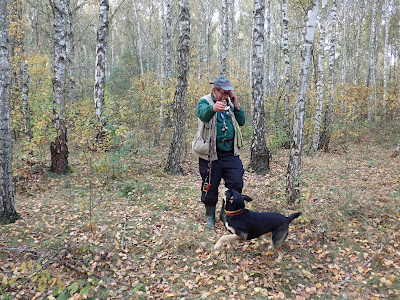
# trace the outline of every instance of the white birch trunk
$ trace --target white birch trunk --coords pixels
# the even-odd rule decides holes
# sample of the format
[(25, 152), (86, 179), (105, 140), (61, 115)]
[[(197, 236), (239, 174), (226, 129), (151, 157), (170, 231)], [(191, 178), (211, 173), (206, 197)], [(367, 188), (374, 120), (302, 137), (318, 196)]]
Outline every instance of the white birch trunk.
[(175, 122), (173, 139), (169, 151), (167, 164), (165, 169), (167, 173), (172, 174), (183, 175), (183, 169), (181, 165), (181, 158), (184, 146), (185, 126), (186, 116), (185, 105), (187, 89), (189, 66), (190, 46), (190, 25), (189, 0), (179, 0), (179, 37), (178, 46), (177, 83), (174, 98), (174, 122)]
[(115, 19), (112, 20), (111, 31), (111, 47), (110, 45), (111, 53), (111, 60), (110, 73), (111, 73), (115, 65), (115, 35), (117, 28), (116, 29)]
[(206, 14), (205, 18), (206, 22), (206, 44), (207, 42), (206, 49), (207, 53), (206, 54), (206, 67), (207, 73), (209, 72), (211, 61), (211, 34), (212, 36), (211, 27), (212, 17), (211, 2), (210, 0), (206, 0)]
[(228, 0), (222, 0), (222, 9), (221, 9), (223, 17), (222, 20), (221, 43), (220, 41), (221, 53), (221, 64), (220, 75), (226, 76), (227, 74), (227, 67), (228, 45), (228, 40), (229, 42), (228, 35)]
[(68, 169), (68, 157), (67, 134), (65, 115), (65, 99), (66, 77), (66, 66), (67, 62), (66, 51), (66, 0), (53, 0), (52, 5), (54, 20), (54, 66), (53, 89), (53, 121), (57, 134), (55, 141), (51, 143), (51, 171), (55, 173), (67, 173)]
[(284, 118), (283, 127), (286, 134), (288, 141), (290, 138), (290, 100), (289, 96), (290, 90), (290, 68), (289, 45), (289, 41), (288, 18), (288, 14), (287, 10), (288, 6), (288, 0), (283, 0), (282, 5), (282, 20), (283, 24), (282, 33), (282, 44), (284, 59), (284, 96), (283, 94), (284, 102)]
[(346, 64), (346, 59), (347, 59), (346, 55), (347, 43), (349, 38), (348, 27), (349, 26), (348, 21), (350, 12), (348, 7), (349, 3), (347, 0), (344, 0), (342, 6), (343, 4), (342, 11), (343, 15), (342, 16), (342, 25), (343, 29), (341, 47), (340, 57), (341, 67), (341, 83), (342, 87), (341, 92), (341, 102), (342, 114), (343, 112), (346, 119), (347, 115), (347, 108), (345, 95), (346, 71), (347, 73)]
[(368, 109), (368, 124), (372, 124), (373, 119), (374, 107), (376, 100), (376, 55), (375, 51), (376, 47), (377, 29), (376, 19), (377, 1), (378, 0), (374, 0), (373, 3), (372, 14), (371, 29), (369, 49), (369, 60), (368, 62), (369, 64), (367, 82), (367, 86), (371, 86), (373, 90), (369, 98)]
[(171, 13), (171, 0), (167, 0), (166, 2), (165, 0), (165, 52), (166, 60), (165, 64), (166, 72), (166, 77), (169, 81), (172, 77), (172, 69), (171, 48), (171, 36), (172, 32)]
[(0, 147), (1, 151), (0, 160), (0, 224), (6, 224), (11, 223), (18, 219), (19, 217), (15, 210), (14, 194), (13, 187), (12, 154), (12, 145), (10, 119), (10, 113), (11, 109), (10, 104), (10, 83), (11, 79), (10, 68), (8, 31), (8, 15), (7, 8), (8, 0), (0, 0)]
[(331, 27), (332, 29), (330, 42), (329, 65), (329, 84), (328, 91), (330, 96), (329, 96), (325, 110), (324, 122), (324, 126), (323, 131), (321, 135), (319, 147), (324, 149), (325, 153), (329, 151), (329, 144), (331, 136), (332, 131), (333, 115), (333, 111), (334, 105), (336, 101), (335, 80), (335, 66), (336, 44), (336, 37), (337, 7), (336, 0), (334, 0), (332, 7), (331, 20)]
[(30, 114), (29, 99), (29, 74), (27, 61), (25, 61), (25, 63), (22, 68), (22, 78), (23, 80), (22, 85), (23, 83), (22, 91), (22, 109), (24, 124), (24, 132), (25, 136), (29, 141), (32, 137), (32, 132), (30, 122), (31, 112)]
[(101, 126), (104, 126), (104, 122), (102, 114), (102, 107), (104, 102), (105, 88), (106, 64), (107, 41), (108, 37), (108, 28), (109, 0), (101, 0), (100, 7), (99, 19), (99, 23), (97, 33), (96, 58), (95, 80), (94, 89), (94, 98), (95, 110), (96, 116)]
[(325, 45), (327, 18), (326, 14), (327, 6), (327, 0), (323, 0), (322, 3), (319, 25), (319, 33), (320, 37), (319, 42), (318, 65), (317, 95), (317, 103), (316, 108), (314, 128), (313, 139), (311, 149), (311, 153), (316, 153), (318, 149), (320, 139), (320, 135), (322, 116), (322, 111), (324, 95), (324, 78), (325, 50)]
[(140, 67), (140, 75), (142, 76), (144, 72), (143, 66), (142, 55), (142, 49), (141, 34), (140, 23), (140, 19), (138, 15), (137, 8), (135, 0), (132, 0), (133, 8), (136, 21), (137, 25), (137, 29), (138, 37), (137, 36), (138, 51)]
[(153, 12), (153, 4), (150, 0), (149, 6), (150, 4), (149, 11), (148, 20), (149, 22), (147, 34), (146, 48), (147, 50), (147, 63), (146, 61), (147, 68), (147, 72), (150, 72), (151, 62), (151, 53), (150, 49), (151, 33), (152, 26)]
[(270, 80), (270, 62), (271, 42), (270, 43), (271, 35), (271, 0), (267, 0), (266, 17), (266, 28), (267, 28), (265, 40), (265, 51), (266, 55), (265, 60), (265, 70), (264, 74), (265, 88), (265, 93), (267, 97), (269, 97), (271, 93)]
[(264, 77), (264, 35), (265, 13), (265, 0), (254, 0), (253, 13), (252, 48), (252, 86), (253, 120), (253, 135), (252, 139), (250, 165), (251, 169), (257, 173), (264, 173), (269, 170), (269, 161), (270, 155), (266, 146), (265, 135), (265, 123), (264, 94), (263, 75)]
[(172, 31), (171, 16), (171, 1), (167, 0), (166, 2), (161, 3), (162, 7), (162, 38), (163, 50), (165, 54), (164, 57), (164, 66), (162, 74), (162, 82), (161, 103), (159, 109), (159, 113), (160, 119), (157, 132), (155, 136), (154, 142), (154, 146), (158, 146), (160, 142), (162, 132), (166, 123), (165, 109), (166, 107), (165, 103), (170, 96), (169, 92), (167, 93), (163, 92), (168, 88), (172, 77), (171, 48), (171, 35)]
[(388, 75), (389, 53), (388, 49), (389, 37), (390, 19), (391, 9), (390, 9), (393, 5), (391, 0), (389, 3), (389, 0), (385, 0), (385, 28), (384, 49), (384, 62), (383, 83), (383, 87), (384, 91), (383, 98), (383, 113), (385, 117), (386, 115), (386, 102), (387, 98), (388, 80)]
[(199, 36), (197, 52), (198, 61), (197, 72), (197, 76), (198, 82), (200, 85), (200, 81), (202, 77), (202, 72), (204, 65), (204, 42), (205, 40), (203, 36), (203, 30), (200, 30), (199, 32)]
[(70, 0), (67, 0), (66, 3), (67, 25), (66, 28), (67, 33), (66, 37), (67, 43), (67, 67), (69, 71), (68, 84), (69, 82), (69, 90), (70, 100), (72, 104), (77, 102), (76, 79), (75, 81), (76, 74), (75, 67), (75, 47), (74, 34), (75, 36), (74, 27), (74, 19), (75, 1), (72, 0), (72, 10)]
[[(164, 120), (165, 94), (164, 90), (166, 89), (166, 78), (165, 55), (161, 55), (159, 62), (160, 62), (161, 85), (161, 102), (159, 108), (159, 122), (157, 131), (154, 138), (153, 146), (158, 147), (160, 143), (161, 139), (162, 132), (164, 127)], [(165, 39), (166, 41), (165, 32), (165, 13), (164, 4), (162, 1), (161, 6), (161, 23), (160, 30), (161, 32), (160, 37), (161, 49), (157, 49), (162, 53), (165, 54)]]
[(363, 21), (365, 17), (366, 13), (367, 1), (369, 0), (364, 0), (364, 2), (361, 2), (358, 11), (358, 24), (357, 35), (356, 44), (355, 51), (356, 49), (355, 60), (355, 68), (353, 80), (354, 84), (357, 85), (359, 81), (360, 75), (360, 56), (361, 48), (360, 50), (362, 32), (363, 28)]
[[(80, 60), (79, 65), (80, 63), (80, 68), (78, 68), (81, 79), (85, 82), (87, 78), (85, 60), (85, 49), (83, 41), (84, 33), (82, 22), (82, 15), (81, 13), (77, 14), (80, 16), (78, 17), (79, 23), (79, 42)], [(86, 89), (86, 85), (85, 83), (83, 88), (84, 89)]]
[(293, 126), (293, 137), (291, 145), (289, 162), (287, 171), (286, 192), (287, 202), (293, 204), (300, 196), (300, 182), (301, 159), (303, 138), (304, 116), (309, 66), (311, 61), (312, 49), (314, 40), (316, 23), (318, 12), (319, 0), (314, 0), (308, 13), (307, 28), (304, 45), (302, 51), (302, 60), (300, 68), (300, 75), (299, 73), (300, 84), (296, 99)]

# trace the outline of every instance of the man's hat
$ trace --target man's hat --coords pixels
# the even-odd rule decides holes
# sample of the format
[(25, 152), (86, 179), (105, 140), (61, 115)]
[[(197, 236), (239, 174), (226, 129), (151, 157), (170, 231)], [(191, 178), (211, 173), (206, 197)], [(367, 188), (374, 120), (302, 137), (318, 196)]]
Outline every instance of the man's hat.
[(226, 91), (230, 90), (234, 90), (230, 82), (227, 78), (223, 76), (219, 76), (211, 83), (215, 86), (213, 87), (219, 87)]

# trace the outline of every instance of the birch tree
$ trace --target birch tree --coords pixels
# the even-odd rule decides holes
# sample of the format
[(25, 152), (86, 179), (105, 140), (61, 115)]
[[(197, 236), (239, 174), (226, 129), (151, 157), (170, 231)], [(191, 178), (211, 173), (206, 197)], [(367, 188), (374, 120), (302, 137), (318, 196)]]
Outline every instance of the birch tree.
[(174, 133), (172, 142), (170, 147), (167, 164), (165, 169), (167, 173), (171, 174), (184, 175), (183, 169), (181, 166), (181, 157), (184, 145), (185, 124), (186, 118), (185, 103), (187, 91), (190, 48), (190, 25), (189, 0), (179, 0), (179, 31), (177, 75), (177, 83), (174, 98)]
[(8, 0), (0, 0), (0, 149), (1, 153), (0, 158), (0, 224), (7, 224), (15, 222), (19, 217), (15, 209), (13, 185), (12, 156), (12, 144), (10, 122), (10, 81), (11, 79), (10, 68), (8, 30), (8, 12), (7, 10)]
[(288, 0), (283, 0), (282, 5), (282, 21), (283, 25), (282, 30), (282, 44), (284, 59), (284, 90), (283, 94), (284, 102), (284, 118), (283, 127), (286, 134), (288, 141), (290, 138), (290, 100), (289, 96), (290, 90), (290, 68), (289, 45), (289, 41), (288, 18), (288, 11), (287, 13), (288, 5)]
[(205, 9), (206, 7), (205, 16), (204, 15), (206, 22), (205, 20), (206, 49), (206, 69), (208, 73), (209, 69), (211, 61), (211, 36), (212, 32), (211, 27), (213, 13), (211, 9), (211, 0), (205, 0)]
[(384, 62), (383, 83), (383, 90), (384, 88), (383, 97), (383, 109), (385, 117), (386, 115), (386, 101), (387, 97), (388, 81), (388, 73), (389, 55), (388, 50), (389, 36), (390, 21), (391, 13), (392, 1), (386, 0), (385, 1), (385, 28), (384, 49)]
[(326, 14), (327, 6), (327, 0), (322, 1), (321, 9), (319, 25), (319, 41), (318, 64), (318, 69), (317, 92), (317, 103), (316, 108), (314, 128), (313, 139), (311, 147), (311, 152), (315, 153), (318, 149), (320, 138), (321, 123), (324, 93), (324, 77), (325, 47), (326, 30), (327, 18)]
[(167, 80), (171, 79), (172, 77), (172, 61), (171, 54), (172, 50), (171, 43), (172, 28), (171, 15), (171, 0), (167, 0), (163, 3), (165, 3), (165, 21), (164, 19), (165, 25), (165, 38), (164, 36), (165, 44), (165, 60), (166, 76)]
[(253, 135), (252, 139), (250, 165), (251, 169), (258, 173), (262, 173), (269, 170), (269, 151), (266, 146), (265, 135), (265, 120), (264, 97), (264, 87), (263, 83), (264, 67), (264, 35), (265, 13), (265, 0), (255, 0), (253, 8), (252, 53), (252, 95), (253, 117)]
[(373, 0), (373, 2), (371, 28), (369, 47), (368, 71), (367, 80), (367, 87), (371, 86), (373, 90), (369, 98), (368, 109), (368, 123), (371, 124), (373, 120), (373, 116), (374, 108), (376, 101), (376, 55), (375, 51), (376, 47), (377, 31), (376, 12), (377, 8), (377, 0)]
[(95, 77), (94, 90), (94, 98), (95, 110), (96, 116), (99, 122), (101, 127), (103, 127), (105, 122), (102, 115), (105, 91), (106, 62), (106, 58), (108, 35), (108, 29), (109, 21), (108, 17), (109, 11), (109, 0), (101, 0), (100, 4), (99, 21), (97, 32), (96, 57)]
[(137, 6), (135, 0), (132, 1), (134, 13), (137, 25), (137, 29), (138, 35), (137, 39), (138, 47), (138, 51), (140, 67), (140, 75), (142, 76), (144, 72), (143, 68), (142, 53), (142, 46), (141, 37), (140, 20), (137, 10)]
[(328, 90), (330, 95), (326, 105), (324, 119), (324, 125), (323, 130), (321, 134), (319, 148), (323, 148), (325, 152), (329, 152), (329, 144), (331, 136), (332, 130), (333, 116), (333, 112), (334, 104), (336, 100), (335, 85), (335, 66), (336, 44), (336, 33), (337, 11), (337, 7), (336, 0), (332, 3), (331, 21), (330, 45), (329, 54), (329, 77)]
[(162, 132), (164, 128), (166, 122), (165, 111), (165, 102), (169, 99), (170, 95), (165, 93), (169, 86), (172, 77), (171, 54), (171, 13), (170, 0), (161, 3), (162, 10), (161, 15), (162, 13), (162, 40), (163, 50), (165, 54), (165, 61), (163, 65), (162, 79), (162, 83), (161, 100), (159, 111), (159, 121), (157, 133), (156, 132), (153, 146), (159, 146), (160, 141)]
[(151, 1), (149, 1), (148, 16), (149, 26), (148, 24), (147, 37), (146, 45), (147, 53), (147, 72), (150, 72), (151, 60), (151, 53), (150, 48), (151, 34), (153, 15), (153, 2)]
[(265, 58), (265, 74), (264, 78), (265, 84), (265, 92), (267, 97), (269, 97), (271, 92), (270, 81), (270, 63), (271, 41), (271, 0), (267, 0), (266, 17), (266, 26), (267, 30), (265, 40)]
[(75, 66), (75, 40), (74, 42), (75, 35), (74, 28), (75, 2), (76, 1), (72, 0), (72, 9), (71, 6), (70, 0), (66, 0), (66, 13), (67, 19), (66, 17), (67, 23), (66, 30), (67, 36), (66, 34), (67, 48), (67, 64), (69, 76), (68, 75), (69, 91), (70, 98), (72, 103), (76, 103), (77, 101), (76, 81), (75, 80), (76, 75)]
[(22, 94), (22, 111), (24, 123), (24, 132), (25, 136), (29, 141), (32, 137), (32, 132), (30, 122), (31, 112), (30, 114), (29, 97), (29, 74), (27, 61), (26, 60), (22, 68), (22, 77), (23, 81)]
[(359, 69), (360, 71), (360, 54), (361, 50), (360, 47), (362, 35), (363, 26), (363, 21), (365, 17), (366, 13), (367, 1), (369, 0), (364, 0), (359, 3), (358, 12), (358, 22), (357, 35), (355, 51), (356, 51), (355, 58), (355, 68), (354, 77), (353, 81), (355, 85), (357, 85), (359, 81), (360, 74)]
[(228, 40), (229, 42), (228, 35), (228, 0), (222, 0), (222, 7), (221, 12), (223, 17), (222, 18), (221, 43), (220, 41), (221, 53), (221, 64), (220, 75), (225, 76), (227, 75), (227, 67), (228, 45)]
[[(80, 66), (78, 69), (79, 78), (85, 82), (87, 78), (85, 61), (84, 57), (85, 49), (83, 41), (84, 33), (84, 31), (82, 23), (82, 14), (79, 10), (78, 12), (78, 16), (79, 32), (79, 48), (80, 52), (79, 65)], [(83, 89), (86, 90), (86, 88), (84, 85)]]
[(318, 12), (319, 0), (313, 0), (311, 3), (311, 7), (308, 12), (308, 17), (306, 25), (307, 27), (304, 44), (302, 50), (302, 58), (299, 77), (300, 83), (296, 98), (293, 125), (293, 136), (291, 144), (289, 163), (287, 171), (286, 190), (286, 195), (288, 203), (294, 203), (296, 199), (300, 197), (300, 181), (301, 160), (303, 137), (305, 106), (309, 67), (311, 60), (312, 51), (314, 40), (316, 23)]
[(51, 3), (54, 20), (54, 54), (53, 101), (53, 121), (56, 131), (56, 136), (55, 141), (51, 143), (51, 171), (55, 173), (64, 174), (68, 172), (68, 156), (67, 131), (65, 113), (65, 104), (66, 72), (66, 5), (65, 0), (53, 0)]

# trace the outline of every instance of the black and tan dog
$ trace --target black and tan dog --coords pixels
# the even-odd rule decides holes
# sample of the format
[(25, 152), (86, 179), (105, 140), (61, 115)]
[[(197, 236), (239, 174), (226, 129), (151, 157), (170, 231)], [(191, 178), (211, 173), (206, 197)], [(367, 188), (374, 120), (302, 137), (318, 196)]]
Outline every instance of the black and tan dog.
[(289, 223), (294, 219), (300, 216), (301, 212), (294, 213), (287, 217), (279, 213), (271, 212), (257, 212), (251, 211), (245, 208), (245, 200), (248, 202), (253, 200), (249, 196), (243, 195), (234, 190), (226, 190), (225, 195), (224, 208), (227, 216), (225, 226), (232, 234), (222, 236), (214, 246), (215, 250), (219, 249), (224, 243), (239, 240), (248, 240), (259, 237), (264, 234), (271, 232), (272, 234), (271, 245), (268, 249), (272, 248), (277, 251), (279, 256), (276, 260), (278, 262), (282, 260), (283, 254), (282, 245), (288, 235)]

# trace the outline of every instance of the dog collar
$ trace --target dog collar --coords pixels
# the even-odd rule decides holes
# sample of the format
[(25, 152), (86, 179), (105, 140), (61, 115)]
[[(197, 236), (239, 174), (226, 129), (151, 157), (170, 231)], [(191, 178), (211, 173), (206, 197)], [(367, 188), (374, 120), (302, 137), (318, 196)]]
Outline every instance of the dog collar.
[(243, 209), (238, 209), (240, 210), (232, 211), (227, 211), (225, 210), (226, 215), (229, 216), (233, 216), (240, 215), (243, 211)]

